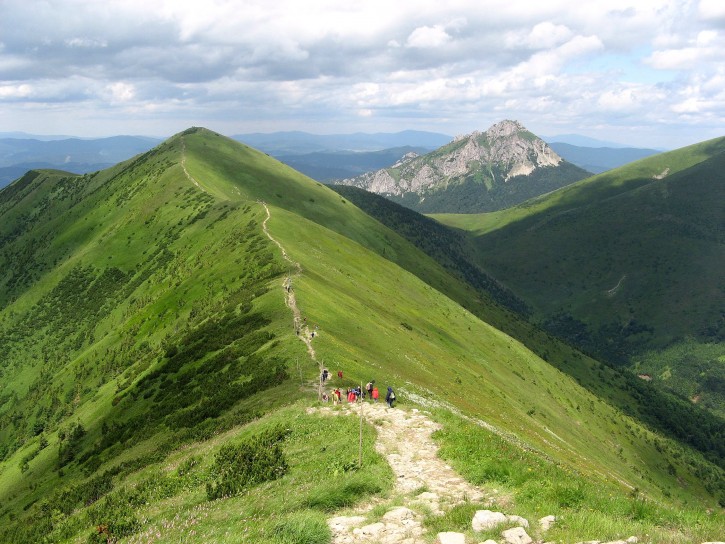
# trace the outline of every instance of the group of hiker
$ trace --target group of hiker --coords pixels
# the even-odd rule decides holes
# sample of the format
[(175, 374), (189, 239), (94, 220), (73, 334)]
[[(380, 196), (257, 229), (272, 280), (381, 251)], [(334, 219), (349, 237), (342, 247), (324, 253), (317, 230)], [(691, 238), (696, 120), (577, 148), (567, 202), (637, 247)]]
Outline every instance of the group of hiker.
[[(364, 389), (360, 386), (347, 388), (345, 396), (348, 403), (355, 403), (363, 400), (367, 397), (372, 402), (378, 402), (380, 395), (379, 390), (374, 380), (370, 380), (366, 385)], [(330, 394), (323, 393), (322, 400), (326, 402), (331, 398), (335, 405), (340, 404), (343, 400), (343, 394), (340, 387), (336, 387)], [(396, 399), (395, 393), (392, 387), (388, 385), (385, 401), (391, 409)], [(323, 369), (321, 376), (321, 383), (323, 384), (330, 378), (330, 374), (327, 369)], [(343, 376), (341, 369), (337, 374), (340, 381)]]

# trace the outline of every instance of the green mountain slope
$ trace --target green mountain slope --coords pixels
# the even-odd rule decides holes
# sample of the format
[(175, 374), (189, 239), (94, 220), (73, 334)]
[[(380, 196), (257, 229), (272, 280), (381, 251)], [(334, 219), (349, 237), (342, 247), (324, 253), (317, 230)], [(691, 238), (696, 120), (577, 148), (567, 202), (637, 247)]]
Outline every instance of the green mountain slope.
[(722, 174), (725, 164), (725, 138), (721, 138), (640, 161), (494, 215), (461, 217), (437, 216), (443, 223), (472, 231), (478, 250), (478, 263), (532, 306), (546, 327), (587, 351), (616, 364), (626, 364), (667, 383), (679, 393), (725, 415), (725, 371), (718, 347), (723, 339), (725, 296), (721, 272), (725, 257), (723, 232), (725, 189)]
[[(334, 192), (254, 150), (203, 129), (189, 129), (142, 156), (95, 175), (75, 176), (57, 172), (32, 173), (0, 193), (0, 265), (11, 271), (1, 284), (0, 337), (3, 349), (0, 389), (0, 540), (66, 542), (145, 538), (154, 540), (278, 542), (308, 522), (325, 532), (324, 516), (356, 500), (390, 491), (390, 472), (373, 449), (374, 429), (364, 427), (362, 468), (354, 462), (359, 427), (353, 422), (332, 423), (303, 409), (314, 401), (320, 364), (345, 370), (344, 387), (373, 379), (396, 386), (403, 401), (442, 402), (493, 427), (525, 462), (522, 467), (547, 466), (548, 480), (514, 479), (499, 471), (487, 479), (512, 490), (532, 516), (538, 513), (535, 497), (566, 477), (578, 499), (557, 502), (574, 520), (586, 517), (585, 495), (601, 487), (626, 498), (614, 504), (628, 508), (649, 504), (621, 530), (651, 531), (670, 508), (700, 509), (716, 504), (723, 472), (695, 451), (655, 434), (586, 390), (517, 341), (490, 326), (472, 312), (504, 317), (506, 312), (446, 272), (439, 264)], [(699, 524), (684, 515), (667, 528), (667, 534), (704, 539), (717, 533), (717, 520), (703, 519)], [(266, 452), (267, 465), (254, 464), (246, 483), (223, 467), (244, 452)], [(547, 357), (580, 368), (598, 368), (597, 364), (550, 339)], [(314, 358), (297, 333), (285, 286), (291, 278), (296, 307), (311, 331)], [(440, 414), (450, 431), (462, 428), (461, 420)], [(452, 460), (466, 464), (466, 454), (453, 450)], [(600, 532), (616, 513), (594, 525)], [(604, 367), (599, 374), (613, 380)], [(454, 300), (467, 301), (470, 311)]]

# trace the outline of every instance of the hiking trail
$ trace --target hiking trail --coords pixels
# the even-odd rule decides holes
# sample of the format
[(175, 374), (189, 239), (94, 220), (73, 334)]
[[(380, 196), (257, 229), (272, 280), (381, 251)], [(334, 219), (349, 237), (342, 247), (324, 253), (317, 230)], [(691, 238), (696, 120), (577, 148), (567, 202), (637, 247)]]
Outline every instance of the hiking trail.
[(185, 141), (182, 137), (181, 141), (182, 147), (182, 158), (180, 164), (187, 178), (198, 188), (203, 192), (207, 193), (206, 189), (202, 187), (200, 183), (192, 176), (191, 176), (186, 167), (186, 150)]
[(302, 273), (302, 268), (300, 264), (292, 260), (282, 244), (271, 235), (268, 229), (267, 223), (271, 217), (271, 213), (266, 203), (262, 201), (259, 201), (266, 211), (266, 217), (262, 223), (262, 228), (265, 234), (280, 250), (284, 259), (290, 263), (295, 272), (287, 276), (284, 280), (282, 285), (285, 295), (285, 303), (291, 309), (293, 316), (293, 325), (298, 336), (306, 345), (309, 356), (315, 362), (317, 362), (316, 355), (312, 342), (313, 337), (312, 333), (302, 317), (297, 304), (295, 293), (292, 286), (292, 278), (298, 278)]

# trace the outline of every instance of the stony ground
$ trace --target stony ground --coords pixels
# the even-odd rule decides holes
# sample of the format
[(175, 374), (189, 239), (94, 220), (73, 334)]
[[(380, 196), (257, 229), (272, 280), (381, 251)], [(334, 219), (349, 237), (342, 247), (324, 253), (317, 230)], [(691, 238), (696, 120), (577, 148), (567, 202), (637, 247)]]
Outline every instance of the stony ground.
[[(379, 520), (369, 521), (368, 514), (374, 504), (367, 504), (346, 516), (333, 517), (328, 522), (333, 534), (333, 542), (337, 544), (348, 544), (357, 543), (412, 544), (425, 541), (422, 520), (427, 511), (439, 514), (464, 501), (486, 501), (486, 493), (467, 482), (437, 456), (437, 446), (430, 435), (440, 427), (419, 410), (407, 411), (395, 408), (389, 409), (385, 403), (374, 403), (364, 402), (362, 408), (364, 419), (376, 426), (378, 435), (376, 450), (388, 460), (396, 479), (391, 501), (396, 503)], [(331, 415), (359, 417), (360, 405), (342, 404), (341, 411), (326, 407), (313, 410)]]

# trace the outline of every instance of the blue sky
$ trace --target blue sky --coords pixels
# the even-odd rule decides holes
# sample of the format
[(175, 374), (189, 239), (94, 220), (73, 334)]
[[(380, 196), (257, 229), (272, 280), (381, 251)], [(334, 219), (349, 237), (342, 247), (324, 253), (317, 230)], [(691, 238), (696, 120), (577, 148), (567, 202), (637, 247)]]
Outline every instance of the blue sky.
[(337, 0), (141, 1), (1, 0), (0, 5), (0, 132), (18, 131), (85, 136), (132, 134), (167, 136), (191, 126), (205, 126), (225, 134), (301, 130), (315, 133), (386, 132), (414, 129), (457, 135), (484, 129), (503, 119), (514, 119), (541, 136), (571, 133), (643, 147), (675, 148), (725, 134), (725, 2), (721, 0), (677, 1), (621, 0), (595, 1), (441, 0), (341, 2)]

